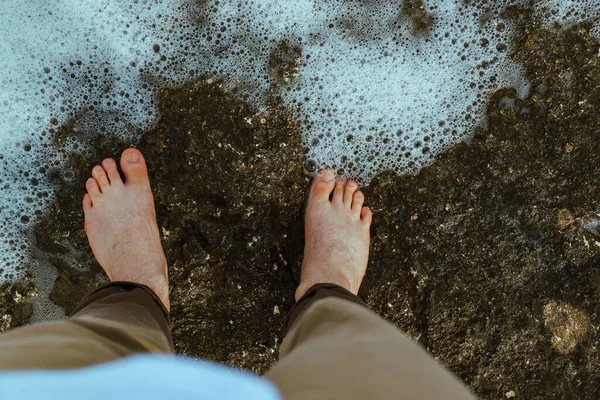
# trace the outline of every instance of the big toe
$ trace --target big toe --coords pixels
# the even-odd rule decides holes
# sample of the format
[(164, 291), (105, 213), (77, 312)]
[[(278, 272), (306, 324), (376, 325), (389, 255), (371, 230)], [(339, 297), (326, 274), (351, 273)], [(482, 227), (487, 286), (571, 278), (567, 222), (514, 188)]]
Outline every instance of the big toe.
[(137, 184), (149, 186), (149, 182), (147, 169), (145, 161), (140, 151), (133, 148), (129, 148), (122, 153), (120, 161), (121, 167), (126, 179), (126, 184)]
[(335, 184), (335, 175), (331, 170), (327, 169), (320, 172), (318, 176), (314, 178), (313, 184), (311, 190), (310, 201), (328, 201), (332, 191), (333, 191)]

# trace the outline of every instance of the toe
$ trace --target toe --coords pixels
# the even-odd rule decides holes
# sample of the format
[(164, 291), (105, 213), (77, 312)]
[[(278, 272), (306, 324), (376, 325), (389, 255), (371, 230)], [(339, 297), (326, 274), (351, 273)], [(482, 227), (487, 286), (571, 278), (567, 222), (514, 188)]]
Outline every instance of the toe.
[(343, 201), (343, 197), (345, 185), (347, 180), (345, 178), (341, 178), (336, 181), (336, 183), (332, 200), (332, 202), (342, 203)]
[(365, 224), (370, 225), (372, 221), (372, 211), (367, 207), (363, 207), (361, 211), (361, 219)]
[(106, 172), (102, 166), (98, 165), (93, 168), (92, 173), (93, 178), (95, 179), (99, 186), (101, 190), (102, 191), (109, 187), (110, 183), (106, 174)]
[(84, 212), (88, 212), (92, 207), (93, 203), (92, 202), (90, 195), (86, 193), (84, 196), (82, 204), (83, 204), (83, 208)]
[(149, 186), (149, 182), (145, 160), (139, 150), (133, 148), (129, 148), (122, 153), (120, 163), (126, 180), (126, 184), (135, 184)]
[(118, 185), (122, 184), (122, 181), (118, 171), (116, 162), (111, 158), (106, 158), (102, 163), (102, 165), (108, 176), (111, 185)]
[(365, 199), (364, 194), (360, 191), (356, 191), (353, 196), (352, 205), (352, 212), (358, 215), (360, 214), (362, 209), (363, 209), (364, 199)]
[(86, 183), (86, 188), (89, 195), (92, 201), (93, 202), (97, 200), (101, 195), (100, 189), (97, 182), (94, 178), (89, 178)]
[(358, 185), (356, 182), (352, 181), (348, 181), (345, 186), (344, 190), (343, 199), (343, 203), (348, 207), (346, 208), (351, 208), (354, 194), (358, 189)]
[(314, 178), (313, 183), (311, 190), (311, 200), (322, 201), (329, 201), (329, 197), (334, 187), (335, 183), (335, 176), (331, 170), (324, 170), (320, 172), (318, 176)]

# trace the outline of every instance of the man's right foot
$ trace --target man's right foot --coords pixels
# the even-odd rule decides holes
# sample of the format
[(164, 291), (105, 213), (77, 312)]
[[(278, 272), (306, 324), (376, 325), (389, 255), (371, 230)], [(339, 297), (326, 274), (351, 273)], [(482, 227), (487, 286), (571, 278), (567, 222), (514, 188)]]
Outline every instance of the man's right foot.
[[(305, 216), (305, 231), (306, 237), (303, 263), (300, 283), (294, 296), (297, 302), (311, 286), (320, 283), (331, 283), (339, 285), (356, 295), (359, 289), (366, 271), (369, 253), (370, 237), (370, 226), (372, 219), (372, 211), (367, 207), (363, 207), (364, 195), (359, 191), (356, 182), (343, 179), (336, 180), (332, 171), (324, 170), (314, 179)], [(331, 191), (335, 192), (330, 201)]]

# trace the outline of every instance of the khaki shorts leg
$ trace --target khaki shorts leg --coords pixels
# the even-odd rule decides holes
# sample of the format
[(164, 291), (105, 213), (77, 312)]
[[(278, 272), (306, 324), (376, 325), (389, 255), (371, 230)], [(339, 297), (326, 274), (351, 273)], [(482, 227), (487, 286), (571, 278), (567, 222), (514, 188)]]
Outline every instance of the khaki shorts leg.
[(86, 296), (67, 320), (23, 327), (9, 331), (0, 337), (0, 370), (17, 369), (61, 369), (82, 367), (113, 360), (134, 354), (150, 352), (159, 353), (171, 353), (173, 350), (168, 313), (160, 301), (150, 289), (144, 286), (127, 282), (115, 282), (100, 288)]
[(421, 399), (426, 400), (475, 399), (468, 389), (423, 349), (393, 326), (357, 302), (335, 296), (321, 295), (319, 300), (314, 302), (302, 312), (284, 340), (280, 352), (280, 361), (266, 376), (279, 388), (285, 400), (308, 399), (314, 400), (357, 399)]

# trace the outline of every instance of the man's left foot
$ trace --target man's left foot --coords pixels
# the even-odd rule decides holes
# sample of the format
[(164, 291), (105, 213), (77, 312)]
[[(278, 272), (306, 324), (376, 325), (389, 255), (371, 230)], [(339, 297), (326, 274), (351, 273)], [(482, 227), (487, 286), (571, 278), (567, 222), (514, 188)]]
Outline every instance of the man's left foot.
[(153, 195), (151, 191), (145, 162), (141, 153), (135, 149), (127, 149), (122, 154), (120, 164), (126, 179), (124, 184), (119, 174), (116, 162), (112, 159), (107, 159), (93, 169), (91, 178), (86, 183), (87, 193), (82, 201), (85, 217), (85, 230), (95, 256), (111, 281), (126, 281), (146, 285), (155, 292), (166, 308), (170, 310), (167, 264), (161, 243), (156, 218)]

